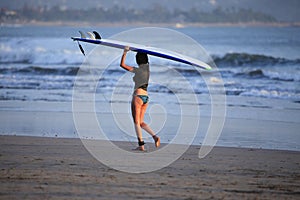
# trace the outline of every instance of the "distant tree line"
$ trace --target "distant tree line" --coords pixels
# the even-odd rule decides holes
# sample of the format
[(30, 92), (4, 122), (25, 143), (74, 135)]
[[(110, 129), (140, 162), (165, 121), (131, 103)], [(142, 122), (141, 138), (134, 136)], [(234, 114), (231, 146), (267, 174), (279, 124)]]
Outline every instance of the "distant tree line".
[(170, 10), (159, 5), (153, 5), (152, 7), (144, 9), (127, 9), (116, 5), (110, 8), (97, 7), (84, 10), (85, 9), (69, 9), (60, 6), (56, 6), (51, 8), (41, 7), (35, 7), (33, 8), (26, 6), (19, 10), (9, 11), (2, 8), (0, 14), (0, 19), (2, 23), (12, 21), (26, 22), (34, 20), (47, 22), (56, 21), (70, 21), (74, 22), (78, 21), (99, 22), (135, 22), (158, 23), (223, 23), (228, 22), (232, 23), (245, 22), (276, 22), (276, 19), (272, 16), (248, 9), (237, 9), (233, 8), (229, 9), (224, 9), (219, 7), (209, 12), (201, 11), (200, 9), (194, 8), (187, 10), (176, 9)]

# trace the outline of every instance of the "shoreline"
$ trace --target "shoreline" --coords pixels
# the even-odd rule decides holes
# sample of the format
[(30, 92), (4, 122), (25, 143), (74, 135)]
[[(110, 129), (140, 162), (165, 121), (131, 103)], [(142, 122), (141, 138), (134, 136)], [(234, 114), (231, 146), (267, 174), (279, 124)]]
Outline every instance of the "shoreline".
[[(240, 147), (260, 149), (279, 149), (300, 151), (298, 142), (299, 140), (299, 104), (280, 100), (273, 100), (258, 98), (234, 98), (228, 97), (228, 103), (225, 123), (216, 146), (235, 147)], [(14, 135), (37, 136), (60, 138), (72, 138), (101, 139), (101, 134), (99, 135), (97, 127), (91, 127), (90, 121), (92, 113), (87, 110), (89, 103), (83, 103), (82, 108), (78, 114), (82, 117), (79, 131), (75, 125), (72, 107), (72, 102), (55, 102), (35, 101), (34, 104), (30, 101), (1, 101), (0, 116), (0, 135)], [(112, 114), (111, 106), (104, 102), (97, 102), (97, 106), (95, 112), (100, 123), (103, 132), (110, 141), (137, 141), (133, 130), (130, 112), (119, 111), (115, 113), (119, 117), (116, 119)], [(158, 111), (152, 114), (152, 120), (149, 112), (145, 117), (146, 122), (154, 122), (151, 125), (154, 131), (160, 134), (162, 143), (168, 143), (175, 137), (178, 127), (172, 122), (179, 122), (178, 115), (170, 114), (166, 117), (164, 113)], [(203, 103), (199, 108), (201, 112), (198, 129), (192, 144), (198, 145), (203, 144), (211, 118), (210, 113), (210, 106), (205, 95), (198, 98)], [(114, 104), (116, 109), (120, 107), (124, 108), (128, 107), (129, 103), (125, 101)], [(152, 142), (152, 138), (145, 137), (145, 142)], [(192, 116), (186, 116), (186, 122), (190, 121), (190, 117), (194, 120)], [(186, 108), (187, 113), (190, 108)], [(163, 125), (164, 130), (161, 129)]]
[[(3, 138), (7, 139), (8, 138), (14, 139), (22, 141), (22, 139), (27, 140), (55, 140), (74, 141), (79, 141), (84, 140), (86, 139), (76, 137), (69, 137), (49, 136), (42, 136), (22, 135), (10, 135), (0, 134), (0, 141), (2, 137)], [(300, 155), (300, 151), (287, 149), (277, 149), (265, 148), (259, 147), (261, 148), (251, 147), (247, 147), (239, 146), (241, 147), (233, 146), (222, 146), (216, 145), (212, 148), (223, 149), (234, 149), (239, 150), (260, 151), (265, 151), (284, 152), (295, 153)], [(108, 140), (112, 143), (126, 150), (130, 150), (130, 147), (137, 147), (137, 142), (133, 141), (115, 140)], [(146, 151), (146, 153), (150, 152), (155, 151), (155, 147), (151, 147), (155, 144), (150, 142), (148, 143), (147, 141), (146, 146), (147, 146), (149, 151)], [(188, 148), (194, 148), (199, 150), (202, 145), (200, 144), (192, 144), (188, 146), (190, 147)], [(87, 139), (88, 140), (95, 141), (99, 141), (101, 144), (102, 140), (100, 139)], [(168, 145), (168, 143), (161, 143), (161, 147)], [(181, 145), (185, 146), (187, 144), (173, 144), (176, 145)], [(15, 144), (19, 144), (18, 142)]]
[(300, 27), (300, 22), (269, 22), (271, 23), (260, 22), (230, 23), (232, 22), (225, 23), (227, 22), (221, 23), (157, 23), (135, 22), (101, 22), (93, 23), (84, 21), (80, 22), (76, 21), (52, 21), (48, 22), (40, 21), (29, 21), (31, 22), (17, 23), (1, 23), (0, 26), (43, 26), (47, 27), (56, 26), (81, 27), (92, 27), (90, 26), (97, 27), (170, 27), (177, 28), (196, 27), (200, 28), (211, 27)]
[[(300, 153), (287, 151), (216, 147), (203, 159), (198, 159), (198, 146), (192, 146), (177, 160), (168, 166), (157, 171), (139, 174), (131, 174), (118, 171), (110, 168), (101, 163), (89, 154), (79, 139), (40, 138), (11, 136), (1, 136), (0, 162), (1, 169), (0, 174), (0, 197), (4, 199), (68, 199), (72, 198), (81, 199), (135, 199), (140, 198), (151, 199), (196, 199), (200, 198), (227, 199), (258, 199), (295, 199), (300, 193)], [(122, 142), (117, 145), (128, 146), (127, 142)], [(107, 148), (107, 154), (112, 153)], [(163, 157), (168, 155), (159, 155)]]

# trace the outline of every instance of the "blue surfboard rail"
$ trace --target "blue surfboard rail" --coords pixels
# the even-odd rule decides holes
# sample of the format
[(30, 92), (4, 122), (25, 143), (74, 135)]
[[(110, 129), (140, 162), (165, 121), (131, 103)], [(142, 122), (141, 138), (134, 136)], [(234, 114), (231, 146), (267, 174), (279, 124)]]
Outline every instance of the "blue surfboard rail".
[(115, 40), (105, 39), (92, 39), (76, 37), (72, 37), (71, 39), (75, 41), (79, 41), (94, 44), (102, 45), (116, 48), (123, 49), (127, 46), (129, 47), (129, 50), (136, 52), (141, 52), (150, 55), (175, 61), (178, 62), (194, 66), (199, 67), (206, 70), (210, 70), (213, 68), (207, 64), (199, 60), (174, 52), (167, 50), (162, 49), (153, 47), (150, 47), (138, 44), (124, 42)]

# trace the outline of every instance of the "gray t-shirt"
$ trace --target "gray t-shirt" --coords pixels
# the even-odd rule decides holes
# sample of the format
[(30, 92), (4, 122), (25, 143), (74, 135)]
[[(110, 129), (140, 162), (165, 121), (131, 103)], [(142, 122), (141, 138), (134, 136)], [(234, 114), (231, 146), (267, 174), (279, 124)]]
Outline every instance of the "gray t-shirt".
[(149, 66), (149, 64), (142, 64), (137, 68), (133, 68), (132, 72), (135, 74), (133, 78), (134, 83), (135, 81), (135, 86), (134, 88), (135, 90), (139, 88), (141, 88), (147, 91), (148, 84), (150, 75)]

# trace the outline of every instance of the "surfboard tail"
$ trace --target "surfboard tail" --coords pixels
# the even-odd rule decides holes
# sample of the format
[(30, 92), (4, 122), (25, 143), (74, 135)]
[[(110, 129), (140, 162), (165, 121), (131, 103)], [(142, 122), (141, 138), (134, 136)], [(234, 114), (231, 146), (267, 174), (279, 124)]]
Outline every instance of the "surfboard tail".
[[(85, 39), (89, 40), (87, 39), (96, 40), (101, 40), (102, 38), (99, 33), (95, 31), (91, 32), (87, 32), (87, 35), (90, 37), (87, 37), (85, 33), (81, 31), (79, 31), (80, 35), (80, 39)], [(71, 39), (75, 40), (73, 41), (78, 41), (79, 39), (79, 37), (71, 37)]]
[(91, 32), (87, 32), (87, 34), (89, 37), (88, 39), (86, 35), (84, 32), (80, 31), (79, 30), (80, 36), (80, 38), (76, 37), (72, 37), (70, 38), (74, 40), (72, 41), (77, 41), (79, 48), (82, 54), (85, 56), (85, 52), (82, 46), (79, 42), (79, 41), (92, 40), (101, 40), (101, 38), (100, 34), (96, 31)]

